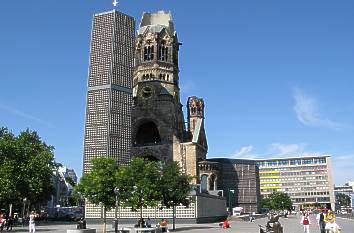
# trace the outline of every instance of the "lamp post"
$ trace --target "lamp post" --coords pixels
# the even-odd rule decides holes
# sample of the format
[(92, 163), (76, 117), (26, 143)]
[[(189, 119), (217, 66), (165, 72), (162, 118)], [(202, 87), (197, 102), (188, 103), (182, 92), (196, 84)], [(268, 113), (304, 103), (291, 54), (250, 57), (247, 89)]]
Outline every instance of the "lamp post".
[(24, 225), (25, 211), (26, 203), (27, 199), (26, 196), (23, 200), (23, 204), (22, 215), (22, 225)]
[(118, 233), (118, 220), (117, 216), (119, 201), (119, 196), (120, 192), (119, 188), (114, 188), (114, 191), (116, 199), (115, 202), (116, 200), (115, 207), (115, 233)]
[(234, 189), (232, 189), (228, 188), (228, 200), (229, 214), (232, 215), (232, 211), (231, 200), (231, 194), (235, 193), (234, 192)]

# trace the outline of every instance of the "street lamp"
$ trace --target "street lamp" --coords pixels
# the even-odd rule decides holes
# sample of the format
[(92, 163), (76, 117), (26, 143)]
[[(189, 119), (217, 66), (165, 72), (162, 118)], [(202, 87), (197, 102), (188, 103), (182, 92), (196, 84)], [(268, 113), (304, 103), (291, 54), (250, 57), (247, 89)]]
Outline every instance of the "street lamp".
[(230, 215), (232, 215), (232, 211), (231, 200), (231, 193), (234, 194), (234, 189), (232, 189), (228, 188), (228, 201), (229, 211)]
[(120, 191), (119, 188), (114, 188), (115, 198), (116, 196), (115, 211), (115, 233), (119, 232), (118, 231), (118, 221), (117, 214), (118, 210), (119, 198)]
[(23, 204), (22, 215), (22, 225), (24, 225), (25, 211), (25, 209), (26, 205), (25, 207), (27, 199), (26, 196), (23, 200)]

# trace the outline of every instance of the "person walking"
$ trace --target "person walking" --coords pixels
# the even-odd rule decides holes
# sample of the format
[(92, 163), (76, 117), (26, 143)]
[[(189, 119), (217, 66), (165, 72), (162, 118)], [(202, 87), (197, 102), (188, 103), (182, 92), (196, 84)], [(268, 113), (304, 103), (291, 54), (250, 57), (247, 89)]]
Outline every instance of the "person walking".
[(320, 231), (320, 233), (325, 233), (325, 225), (326, 227), (325, 217), (324, 210), (320, 209), (319, 213), (317, 214), (316, 218)]
[(10, 214), (7, 221), (7, 230), (8, 232), (10, 228), (10, 231), (12, 231), (14, 220), (12, 216)]
[(325, 226), (325, 230), (329, 232), (327, 233), (339, 233), (341, 229), (337, 223), (336, 223), (334, 218), (332, 217), (328, 217), (328, 221)]
[(29, 233), (33, 232), (34, 233), (35, 233), (35, 217), (36, 217), (34, 212), (32, 211), (29, 217)]
[(309, 213), (304, 213), (301, 219), (300, 223), (303, 225), (304, 233), (310, 233), (309, 226), (311, 224), (309, 215), (307, 214)]

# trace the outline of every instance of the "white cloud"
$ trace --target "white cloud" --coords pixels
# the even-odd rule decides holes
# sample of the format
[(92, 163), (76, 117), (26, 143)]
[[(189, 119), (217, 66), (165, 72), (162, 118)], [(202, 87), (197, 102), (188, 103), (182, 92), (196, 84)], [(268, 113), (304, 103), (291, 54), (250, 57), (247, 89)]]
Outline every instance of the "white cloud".
[(260, 156), (255, 153), (254, 154), (255, 148), (252, 146), (250, 145), (242, 147), (239, 151), (238, 151), (231, 156), (227, 156), (229, 157), (238, 158), (247, 158), (251, 159), (259, 157)]
[(278, 155), (276, 156), (293, 155), (297, 155), (302, 154), (304, 150), (305, 144), (287, 144), (273, 143), (272, 145), (271, 143), (270, 149), (271, 153)]
[(295, 102), (294, 109), (297, 115), (297, 119), (302, 123), (305, 125), (317, 127), (322, 127), (331, 129), (335, 129), (337, 130), (342, 128), (343, 126), (342, 124), (338, 123), (321, 116), (319, 109), (317, 100), (310, 96), (305, 94), (301, 89), (295, 88), (294, 91), (293, 96), (295, 100)]
[(193, 81), (188, 80), (180, 83), (180, 88), (181, 92), (182, 92), (187, 95), (194, 90), (195, 90), (196, 85), (195, 84)]
[(269, 153), (273, 156), (271, 157), (288, 156), (318, 156), (324, 154), (321, 152), (313, 152), (307, 151), (305, 150), (307, 145), (305, 143), (295, 144), (290, 144), (272, 143), (269, 148)]
[(48, 126), (52, 126), (51, 124), (35, 116), (33, 116), (24, 112), (18, 110), (14, 108), (1, 104), (0, 105), (0, 110), (2, 110), (9, 113), (29, 120), (34, 121), (41, 124)]

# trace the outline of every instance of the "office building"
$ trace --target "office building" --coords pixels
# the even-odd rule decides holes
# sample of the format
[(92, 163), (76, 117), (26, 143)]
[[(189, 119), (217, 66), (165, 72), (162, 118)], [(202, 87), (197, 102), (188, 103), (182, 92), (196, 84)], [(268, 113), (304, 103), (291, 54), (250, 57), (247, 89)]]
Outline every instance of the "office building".
[(327, 155), (322, 156), (307, 156), (301, 157), (279, 158), (266, 159), (256, 160), (259, 166), (261, 195), (266, 198), (270, 194), (277, 191), (287, 193), (292, 199), (294, 211), (306, 208), (321, 206), (334, 209), (335, 202), (332, 177), (332, 173), (331, 156)]

